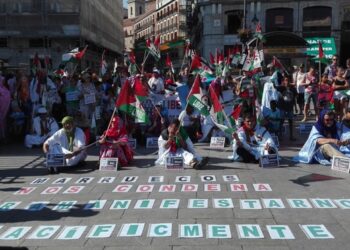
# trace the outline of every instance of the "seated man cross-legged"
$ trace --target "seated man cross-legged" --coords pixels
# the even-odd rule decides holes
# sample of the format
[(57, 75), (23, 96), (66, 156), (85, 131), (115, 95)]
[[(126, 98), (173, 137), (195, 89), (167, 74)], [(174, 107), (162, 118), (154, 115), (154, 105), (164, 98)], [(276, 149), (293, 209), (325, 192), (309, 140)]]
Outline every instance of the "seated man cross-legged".
[[(57, 154), (64, 154), (65, 158), (65, 166), (69, 166), (69, 167), (77, 165), (81, 162), (83, 162), (87, 156), (86, 150), (82, 150), (85, 145), (85, 136), (83, 131), (79, 128), (74, 126), (74, 120), (71, 116), (67, 116), (62, 119), (63, 128), (54, 133), (51, 137), (47, 139), (43, 145), (43, 149), (44, 153)], [(58, 168), (49, 168), (50, 173), (58, 173)]]
[(243, 162), (248, 163), (258, 163), (261, 156), (269, 154), (277, 154), (277, 148), (269, 132), (264, 128), (257, 125), (254, 117), (250, 114), (246, 114), (243, 118), (243, 125), (237, 132), (233, 134), (234, 143), (233, 144), (233, 160), (238, 160), (240, 157)]
[(158, 140), (158, 145), (159, 149), (158, 154), (158, 158), (155, 163), (159, 165), (164, 165), (168, 156), (173, 155), (178, 156), (182, 156), (184, 164), (196, 169), (203, 167), (207, 163), (208, 159), (207, 158), (203, 158), (196, 153), (194, 149), (193, 145), (189, 137), (187, 136), (185, 131), (180, 129), (180, 124), (179, 120), (175, 119), (168, 127), (168, 128), (163, 130)]

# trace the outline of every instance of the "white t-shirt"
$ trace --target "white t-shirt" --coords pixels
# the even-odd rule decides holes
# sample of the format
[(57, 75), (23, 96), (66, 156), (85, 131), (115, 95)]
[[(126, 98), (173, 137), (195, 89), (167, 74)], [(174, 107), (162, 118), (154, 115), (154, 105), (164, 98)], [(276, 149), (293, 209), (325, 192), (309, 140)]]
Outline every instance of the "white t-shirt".
[(159, 94), (163, 91), (164, 91), (164, 82), (162, 78), (161, 77), (155, 78), (153, 77), (149, 79), (148, 84), (151, 89), (154, 93)]
[(305, 86), (303, 85), (301, 85), (301, 83), (305, 83), (306, 79), (306, 73), (298, 72), (296, 74), (296, 80), (297, 92), (300, 93), (304, 93), (305, 91)]

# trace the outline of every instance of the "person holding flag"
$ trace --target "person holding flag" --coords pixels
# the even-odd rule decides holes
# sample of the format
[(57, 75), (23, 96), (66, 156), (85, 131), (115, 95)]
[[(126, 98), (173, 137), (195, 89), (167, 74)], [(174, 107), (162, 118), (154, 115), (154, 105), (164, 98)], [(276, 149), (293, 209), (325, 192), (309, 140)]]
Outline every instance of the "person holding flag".
[(195, 151), (192, 143), (184, 129), (180, 126), (180, 122), (178, 119), (174, 119), (166, 129), (164, 129), (159, 137), (158, 142), (159, 151), (158, 152), (158, 158), (155, 163), (157, 165), (165, 165), (167, 157), (172, 156), (170, 155), (183, 157), (184, 164), (189, 166), (195, 169), (199, 169), (205, 166), (208, 162), (208, 158), (203, 158), (199, 155)]
[(131, 148), (128, 143), (128, 135), (126, 127), (122, 120), (119, 116), (114, 116), (111, 121), (111, 125), (103, 134), (99, 141), (101, 145), (100, 152), (100, 158), (113, 158), (118, 157), (118, 165), (123, 166), (127, 166), (133, 159), (134, 152)]

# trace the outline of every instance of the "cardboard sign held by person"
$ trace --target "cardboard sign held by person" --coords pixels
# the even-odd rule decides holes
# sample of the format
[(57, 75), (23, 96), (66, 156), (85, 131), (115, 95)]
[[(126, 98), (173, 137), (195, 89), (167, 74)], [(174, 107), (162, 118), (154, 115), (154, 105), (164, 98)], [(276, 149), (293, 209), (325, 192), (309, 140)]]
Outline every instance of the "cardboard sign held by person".
[(342, 172), (349, 173), (350, 169), (350, 158), (341, 157), (333, 156), (332, 162), (332, 166), (331, 169), (333, 170)]
[(137, 145), (137, 140), (134, 138), (128, 138), (128, 142), (129, 146), (133, 149), (136, 149)]
[(277, 154), (271, 154), (269, 155), (264, 155), (260, 157), (260, 159), (259, 163), (260, 167), (265, 168), (274, 168), (279, 167), (279, 159)]
[(47, 154), (46, 161), (47, 168), (48, 167), (64, 167), (65, 165), (65, 158), (64, 154)]
[(79, 100), (79, 92), (77, 91), (69, 91), (71, 92), (67, 92), (65, 93), (66, 99), (66, 101), (75, 101)]
[(100, 169), (98, 170), (105, 171), (114, 171), (116, 172), (118, 168), (118, 158), (101, 158), (100, 161)]
[(158, 137), (148, 137), (147, 140), (146, 144), (146, 148), (158, 148)]
[(225, 146), (225, 137), (211, 137), (210, 146), (210, 148), (218, 149), (226, 147)]
[(85, 105), (92, 104), (96, 103), (96, 98), (94, 93), (90, 93), (92, 94), (84, 94), (84, 103)]
[(183, 158), (182, 156), (170, 155), (166, 158), (166, 162), (165, 165), (167, 169), (184, 169), (184, 165)]

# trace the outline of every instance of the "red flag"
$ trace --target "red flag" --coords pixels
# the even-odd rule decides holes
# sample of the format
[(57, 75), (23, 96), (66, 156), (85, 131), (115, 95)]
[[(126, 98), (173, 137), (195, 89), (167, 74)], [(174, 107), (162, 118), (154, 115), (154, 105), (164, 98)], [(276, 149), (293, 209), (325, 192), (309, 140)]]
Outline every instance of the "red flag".
[(131, 85), (129, 81), (130, 80), (126, 80), (124, 84), (121, 89), (120, 93), (117, 100), (116, 99), (116, 104), (115, 104), (117, 108), (122, 108), (120, 107), (131, 105), (131, 104), (136, 102), (136, 99), (134, 94), (132, 91)]
[(167, 62), (165, 62), (167, 67), (172, 67), (172, 64), (169, 54), (167, 54), (166, 61)]
[(255, 32), (257, 33), (261, 33), (262, 32), (261, 28), (261, 24), (259, 21), (256, 26), (256, 28)]
[(324, 54), (322, 45), (321, 41), (318, 42), (319, 46), (319, 59), (322, 60), (320, 59), (324, 58)]
[(210, 55), (210, 62), (213, 66), (215, 63), (215, 59), (211, 52), (210, 53), (209, 57)]
[(215, 91), (212, 85), (209, 85), (209, 88), (210, 98), (213, 105), (214, 111), (215, 113), (220, 112), (224, 111), (223, 110), (221, 104)]
[(195, 54), (192, 58), (191, 67), (190, 71), (191, 69), (191, 71), (195, 69), (198, 69), (202, 67), (201, 60), (199, 55)]
[(157, 49), (159, 47), (160, 41), (160, 36), (159, 35), (155, 38), (154, 43), (154, 45)]
[(135, 78), (134, 87), (134, 93), (137, 98), (142, 102), (144, 100), (149, 96), (149, 92), (148, 89), (141, 81), (139, 77), (137, 77)]
[(199, 75), (198, 73), (194, 81), (190, 91), (188, 95), (187, 100), (192, 96), (195, 95), (199, 95), (201, 94), (200, 87), (201, 80)]
[(81, 60), (85, 53), (87, 49), (88, 45), (86, 45), (84, 49), (81, 51), (79, 51), (76, 55), (75, 53), (75, 57), (77, 60)]
[(146, 46), (149, 48), (151, 46), (151, 42), (149, 38), (146, 40)]
[(133, 51), (130, 51), (129, 55), (129, 59), (130, 63), (135, 64), (136, 60), (135, 55)]
[(239, 117), (241, 112), (241, 105), (237, 105), (239, 106), (236, 106), (231, 114), (231, 115), (236, 121)]

